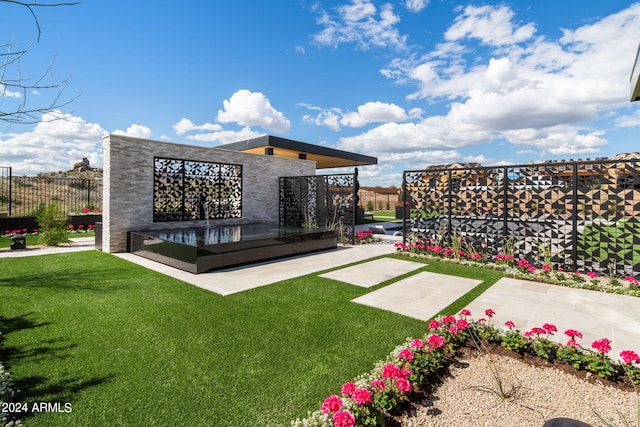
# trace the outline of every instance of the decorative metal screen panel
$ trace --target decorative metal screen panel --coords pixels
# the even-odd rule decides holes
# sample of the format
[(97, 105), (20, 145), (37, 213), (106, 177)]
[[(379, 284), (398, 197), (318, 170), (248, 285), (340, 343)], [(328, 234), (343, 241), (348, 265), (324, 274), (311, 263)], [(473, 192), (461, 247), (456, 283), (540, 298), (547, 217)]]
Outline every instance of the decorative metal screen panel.
[(632, 275), (640, 273), (640, 175), (639, 160), (556, 162), (512, 166), (444, 169), (440, 168), (404, 172), (403, 195), (410, 218), (405, 221), (405, 233), (421, 235), (433, 239), (447, 239), (454, 235), (463, 237), (465, 241), (491, 253), (501, 252), (506, 242), (513, 244), (517, 255), (539, 265), (544, 255), (551, 258), (554, 264), (569, 270), (593, 270), (604, 274)]
[(340, 224), (349, 228), (353, 237), (355, 222), (355, 208), (357, 204), (357, 192), (356, 187), (357, 179), (355, 174), (337, 174), (333, 175), (302, 176), (298, 177), (280, 177), (279, 222), (281, 226), (293, 226), (311, 228), (335, 228)]
[(157, 222), (167, 221), (238, 218), (242, 217), (242, 165), (159, 158), (154, 159), (154, 203), (153, 220)]

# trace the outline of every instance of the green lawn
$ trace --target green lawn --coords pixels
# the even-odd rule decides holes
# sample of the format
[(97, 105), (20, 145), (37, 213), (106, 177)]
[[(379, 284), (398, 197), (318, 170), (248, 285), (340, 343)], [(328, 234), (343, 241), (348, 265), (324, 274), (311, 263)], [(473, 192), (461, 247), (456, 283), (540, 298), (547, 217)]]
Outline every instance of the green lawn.
[(365, 223), (384, 222), (396, 221), (395, 215), (395, 211), (373, 211), (373, 220), (372, 220), (368, 218), (365, 219)]
[[(100, 252), (85, 252), (0, 260), (0, 329), (2, 336), (0, 359), (14, 376), (19, 393), (13, 401), (28, 402), (71, 402), (72, 412), (29, 415), (25, 424), (37, 426), (86, 426), (141, 425), (287, 426), (290, 420), (317, 409), (323, 398), (339, 390), (341, 384), (367, 371), (407, 337), (421, 335), (427, 330), (424, 322), (350, 302), (355, 297), (372, 291), (311, 275), (223, 297)], [(502, 277), (500, 272), (431, 261), (422, 270), (461, 275), (485, 281), (462, 301), (448, 308), (450, 314), (459, 311), (470, 299)]]

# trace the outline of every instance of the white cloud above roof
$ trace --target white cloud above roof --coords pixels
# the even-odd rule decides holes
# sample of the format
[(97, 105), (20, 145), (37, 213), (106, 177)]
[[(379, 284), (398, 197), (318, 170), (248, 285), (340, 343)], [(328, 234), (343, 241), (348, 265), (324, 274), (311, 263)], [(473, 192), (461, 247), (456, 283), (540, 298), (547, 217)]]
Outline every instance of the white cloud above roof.
[(265, 95), (259, 92), (252, 92), (248, 90), (242, 89), (237, 91), (227, 100), (223, 101), (223, 110), (219, 110), (217, 116), (217, 120), (222, 123), (236, 123), (243, 126), (259, 126), (265, 129), (281, 133), (286, 133), (289, 131), (291, 124), (284, 114), (276, 110)]
[(125, 130), (125, 131), (117, 129), (112, 132), (114, 134), (133, 137), (142, 138), (147, 138), (152, 137), (153, 133), (149, 127), (143, 125), (133, 124), (132, 125)]

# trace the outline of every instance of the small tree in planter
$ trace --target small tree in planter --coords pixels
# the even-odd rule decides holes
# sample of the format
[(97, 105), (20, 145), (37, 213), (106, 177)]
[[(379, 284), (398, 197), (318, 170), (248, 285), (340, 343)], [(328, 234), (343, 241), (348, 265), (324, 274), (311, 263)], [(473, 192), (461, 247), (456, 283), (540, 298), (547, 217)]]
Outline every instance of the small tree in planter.
[(41, 204), (34, 213), (40, 228), (40, 244), (51, 246), (56, 246), (62, 243), (70, 242), (67, 236), (67, 231), (66, 216), (54, 202), (48, 205)]

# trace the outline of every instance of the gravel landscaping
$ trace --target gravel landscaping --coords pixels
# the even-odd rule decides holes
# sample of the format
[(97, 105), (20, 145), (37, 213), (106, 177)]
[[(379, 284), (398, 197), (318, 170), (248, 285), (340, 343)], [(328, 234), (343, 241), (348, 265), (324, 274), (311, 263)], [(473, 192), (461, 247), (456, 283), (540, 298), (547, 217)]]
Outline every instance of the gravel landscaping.
[[(395, 418), (391, 425), (404, 427), (493, 426), (542, 426), (546, 420), (561, 417), (571, 418), (596, 426), (614, 426), (639, 425), (639, 404), (637, 392), (629, 391), (629, 385), (610, 384), (585, 372), (569, 373), (570, 369), (560, 369), (540, 363), (536, 366), (531, 362), (501, 354), (484, 353), (480, 354), (466, 354), (451, 366), (441, 385), (432, 391), (428, 391), (405, 407), (403, 414)], [(493, 366), (502, 382), (504, 391), (512, 391), (509, 398), (503, 399), (496, 394), (500, 389), (492, 370)], [(612, 423), (607, 424), (598, 417), (595, 411)]]

